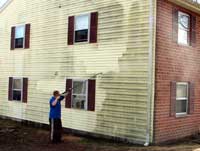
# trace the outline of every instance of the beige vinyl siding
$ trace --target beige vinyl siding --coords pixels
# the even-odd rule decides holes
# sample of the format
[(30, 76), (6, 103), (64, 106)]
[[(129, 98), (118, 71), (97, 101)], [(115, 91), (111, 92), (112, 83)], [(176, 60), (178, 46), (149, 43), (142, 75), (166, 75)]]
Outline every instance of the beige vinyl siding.
[[(148, 74), (148, 69), (149, 27), (149, 0), (94, 0), (90, 1), (74, 0), (13, 0), (6, 9), (0, 13), (0, 67), (1, 71), (0, 78), (0, 115), (29, 120), (42, 123), (48, 123), (49, 101), (52, 91), (56, 89), (64, 91), (66, 78), (90, 78), (97, 74), (96, 81), (96, 108), (95, 112), (84, 111), (64, 108), (64, 101), (62, 104), (62, 114), (63, 126), (69, 128), (100, 134), (119, 137), (136, 142), (144, 143), (146, 136), (147, 116)], [(99, 13), (98, 36), (98, 43), (92, 44), (85, 43), (67, 46), (68, 16), (77, 15), (96, 11)], [(17, 102), (9, 102), (7, 98), (8, 80), (8, 76), (29, 77), (28, 94), (28, 103), (24, 104)], [(10, 52), (10, 34), (12, 25), (31, 23), (30, 49), (16, 49)]]

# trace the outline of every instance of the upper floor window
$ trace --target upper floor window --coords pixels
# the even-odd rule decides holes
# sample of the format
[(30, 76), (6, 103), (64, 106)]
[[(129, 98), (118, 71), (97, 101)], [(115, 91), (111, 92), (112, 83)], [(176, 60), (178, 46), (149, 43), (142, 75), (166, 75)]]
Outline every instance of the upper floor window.
[(196, 17), (195, 15), (184, 12), (175, 7), (174, 7), (172, 12), (173, 16), (172, 29), (172, 35), (173, 41), (179, 44), (189, 46), (195, 46), (196, 42), (196, 30), (197, 24)]
[(178, 14), (178, 43), (180, 44), (189, 45), (190, 39), (190, 16), (187, 14), (179, 11)]
[(11, 50), (14, 50), (16, 48), (24, 48), (26, 49), (30, 47), (30, 24), (25, 24), (27, 25), (13, 26), (11, 29), (11, 46), (10, 44)]
[(97, 41), (97, 34), (98, 18), (98, 14), (99, 13), (95, 12), (90, 14), (86, 14), (75, 16), (70, 16), (68, 19), (68, 45), (73, 45), (74, 43), (87, 42), (92, 43), (96, 43)]
[(24, 48), (24, 44), (25, 34), (25, 26), (23, 25), (21, 26), (17, 26), (15, 30), (15, 48)]
[(75, 42), (87, 42), (89, 37), (89, 26), (90, 22), (89, 24), (90, 15), (88, 14), (86, 15), (76, 16), (75, 19)]

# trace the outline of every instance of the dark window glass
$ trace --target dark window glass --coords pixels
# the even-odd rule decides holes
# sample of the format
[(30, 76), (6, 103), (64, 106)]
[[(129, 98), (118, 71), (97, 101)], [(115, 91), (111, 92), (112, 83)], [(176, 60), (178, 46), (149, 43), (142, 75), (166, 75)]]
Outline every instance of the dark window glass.
[(83, 29), (85, 30), (81, 30), (75, 31), (75, 42), (84, 42), (88, 41), (88, 29)]
[(73, 96), (72, 100), (73, 98), (72, 103), (72, 107), (76, 109), (85, 109), (86, 100), (86, 96), (82, 95), (73, 95)]
[(23, 38), (18, 38), (16, 39), (15, 40), (15, 48), (23, 48)]
[(13, 100), (20, 101), (21, 101), (21, 91), (13, 90)]
[(176, 113), (186, 113), (187, 111), (187, 100), (177, 100), (176, 103)]

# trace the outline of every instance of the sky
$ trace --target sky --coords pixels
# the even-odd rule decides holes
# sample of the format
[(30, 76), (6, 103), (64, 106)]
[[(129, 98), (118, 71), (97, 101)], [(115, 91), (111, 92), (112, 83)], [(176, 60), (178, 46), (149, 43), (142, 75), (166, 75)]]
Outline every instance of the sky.
[(0, 7), (2, 7), (5, 3), (7, 0), (0, 0)]

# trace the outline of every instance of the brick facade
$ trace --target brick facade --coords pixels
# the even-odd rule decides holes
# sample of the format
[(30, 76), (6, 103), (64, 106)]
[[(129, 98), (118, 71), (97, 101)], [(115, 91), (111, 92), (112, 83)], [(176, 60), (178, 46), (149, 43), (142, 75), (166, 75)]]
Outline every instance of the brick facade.
[[(200, 16), (176, 6), (177, 7), (192, 15), (196, 15), (197, 19), (196, 42), (195, 46), (186, 46), (180, 45), (173, 41), (172, 34), (172, 10), (175, 5), (165, 0), (158, 0), (157, 5), (157, 21), (156, 44), (156, 85), (155, 104), (154, 139), (154, 143), (160, 143), (168, 141), (173, 140), (179, 139), (193, 134), (198, 132), (200, 127), (200, 65)], [(195, 85), (195, 94), (194, 109), (194, 113), (183, 117), (170, 117), (170, 81), (185, 82), (193, 82)]]

